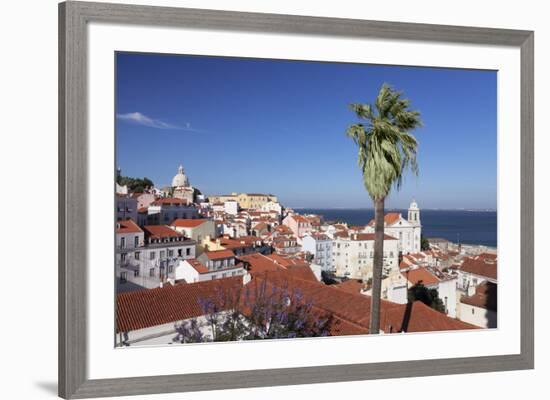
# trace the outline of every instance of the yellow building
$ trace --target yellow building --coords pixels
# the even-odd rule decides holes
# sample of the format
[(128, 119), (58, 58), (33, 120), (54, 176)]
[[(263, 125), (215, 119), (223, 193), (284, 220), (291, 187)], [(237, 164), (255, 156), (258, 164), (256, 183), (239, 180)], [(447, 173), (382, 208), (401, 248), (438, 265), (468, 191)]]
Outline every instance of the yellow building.
[(277, 202), (277, 197), (271, 194), (247, 193), (243, 193), (239, 194), (235, 193), (230, 194), (232, 195), (215, 195), (209, 196), (209, 201), (212, 203), (223, 203), (227, 201), (237, 201), (240, 208), (247, 209), (260, 209), (264, 205), (270, 202)]

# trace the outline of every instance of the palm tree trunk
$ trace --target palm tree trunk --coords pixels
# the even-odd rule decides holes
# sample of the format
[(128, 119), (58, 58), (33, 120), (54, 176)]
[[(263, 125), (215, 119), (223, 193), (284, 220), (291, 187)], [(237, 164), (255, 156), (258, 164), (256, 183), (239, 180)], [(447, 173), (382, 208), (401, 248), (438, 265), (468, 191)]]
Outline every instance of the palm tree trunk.
[(373, 270), (372, 284), (371, 307), (371, 311), (369, 329), (369, 334), (379, 334), (380, 324), (380, 311), (381, 283), (383, 267), (383, 254), (384, 232), (384, 198), (380, 199), (374, 200), (375, 212), (375, 240), (374, 247)]

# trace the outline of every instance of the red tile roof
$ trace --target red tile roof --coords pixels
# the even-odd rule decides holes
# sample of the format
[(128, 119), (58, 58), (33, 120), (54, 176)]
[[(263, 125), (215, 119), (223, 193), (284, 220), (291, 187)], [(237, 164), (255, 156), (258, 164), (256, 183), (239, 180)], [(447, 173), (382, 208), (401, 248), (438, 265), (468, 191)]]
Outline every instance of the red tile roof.
[[(385, 225), (391, 225), (399, 221), (402, 217), (401, 213), (386, 213), (384, 217), (384, 221)], [(375, 221), (373, 218), (369, 223), (368, 225), (373, 226), (375, 225)]]
[(208, 273), (210, 272), (207, 267), (202, 264), (201, 262), (196, 259), (191, 259), (185, 260), (200, 274)]
[(425, 268), (420, 267), (420, 268), (411, 269), (405, 272), (400, 273), (413, 285), (421, 283), (425, 286), (430, 286), (438, 284), (440, 280), (433, 274)]
[(239, 257), (239, 260), (241, 260), (248, 264), (249, 264), (249, 271), (251, 274), (262, 273), (268, 271), (276, 271), (283, 270), (283, 267), (274, 262), (273, 260), (259, 253), (252, 253), (254, 254), (244, 255)]
[(318, 283), (318, 281), (308, 264), (301, 260), (294, 258), (290, 258), (275, 254), (267, 256), (257, 253), (239, 257), (239, 259), (247, 263), (249, 272), (254, 276), (268, 272), (277, 272), (296, 279), (304, 280)]
[[(370, 315), (370, 296), (360, 294), (350, 293), (337, 288), (333, 285), (327, 285), (285, 277), (280, 274), (267, 272), (263, 277), (258, 277), (252, 280), (267, 279), (271, 285), (287, 285), (288, 289), (298, 288), (306, 299), (314, 304), (316, 308), (320, 309), (330, 314), (368, 330)], [(380, 328), (385, 332), (397, 332), (401, 331), (410, 332), (421, 332), (443, 330), (476, 329), (476, 327), (445, 315), (425, 305), (420, 301), (403, 305), (381, 300), (381, 323)]]
[(273, 262), (284, 267), (291, 265), (301, 264), (305, 263), (303, 259), (297, 259), (294, 257), (287, 257), (274, 253), (272, 254), (264, 256), (269, 259)]
[(180, 233), (165, 225), (147, 225), (143, 227), (143, 229), (148, 237), (153, 239), (172, 238), (172, 237), (179, 238), (184, 237), (184, 235)]
[(126, 332), (183, 320), (204, 315), (204, 312), (200, 304), (201, 299), (211, 298), (216, 299), (220, 290), (238, 290), (242, 285), (242, 277), (234, 277), (190, 284), (166, 285), (161, 288), (117, 294), (117, 305), (116, 316), (117, 332)]
[(497, 260), (497, 254), (489, 253), (481, 253), (474, 258), (478, 259), (482, 259), (488, 261), (488, 262)]
[(346, 230), (342, 230), (344, 231), (338, 231), (333, 234), (334, 238), (345, 238), (349, 237), (348, 231)]
[(171, 226), (177, 227), (188, 228), (193, 228), (199, 226), (208, 221), (210, 220), (206, 219), (175, 219), (171, 224)]
[(253, 229), (256, 230), (264, 230), (268, 229), (268, 225), (264, 222), (259, 222), (261, 223), (256, 224)]
[(133, 220), (129, 219), (125, 220), (117, 221), (117, 224), (116, 233), (120, 234), (127, 233), (142, 233), (143, 231)]
[(228, 237), (224, 237), (220, 238), (220, 245), (227, 249), (231, 249), (251, 247), (258, 244), (261, 244), (262, 240), (261, 238), (254, 236), (241, 236), (243, 237), (232, 238)]
[[(349, 236), (351, 240), (364, 241), (374, 241), (375, 239), (375, 233), (354, 233), (349, 235)], [(397, 239), (389, 235), (385, 234), (384, 235), (384, 240), (397, 240)]]
[(154, 205), (187, 205), (189, 204), (187, 200), (183, 199), (175, 198), (161, 198), (156, 200), (151, 204)]
[(350, 293), (360, 293), (362, 289), (364, 286), (364, 284), (358, 280), (353, 279), (349, 279), (333, 286), (337, 288)]
[(488, 263), (483, 259), (466, 257), (463, 261), (462, 265), (460, 266), (460, 270), (466, 272), (477, 275), (497, 280), (497, 261)]
[(463, 296), (460, 300), (460, 302), (485, 309), (497, 312), (497, 285), (493, 283), (489, 282), (484, 282), (477, 287), (475, 293), (471, 296)]
[(310, 220), (309, 220), (305, 217), (301, 215), (297, 214), (292, 214), (294, 215), (289, 216), (297, 222), (310, 224)]
[(310, 236), (316, 240), (322, 240), (322, 241), (326, 240), (330, 240), (330, 237), (323, 233), (315, 232), (311, 233), (310, 232)]
[(234, 252), (230, 250), (225, 249), (227, 250), (222, 250), (208, 251), (204, 252), (204, 255), (210, 260), (215, 260), (229, 258), (234, 258), (235, 256)]
[(381, 328), (385, 333), (396, 332), (419, 332), (442, 331), (473, 329), (477, 329), (477, 327), (472, 325), (450, 317), (429, 307), (420, 301), (414, 301), (416, 302), (400, 305), (393, 307), (381, 314)]
[[(169, 323), (204, 315), (198, 300), (207, 298), (218, 299), (220, 290), (227, 290), (227, 293), (238, 293), (242, 285), (242, 276), (190, 284), (186, 284), (143, 291), (125, 293), (117, 295), (117, 332), (135, 330)], [(367, 334), (370, 315), (370, 297), (361, 294), (349, 293), (336, 287), (294, 277), (289, 273), (278, 271), (265, 271), (254, 276), (247, 288), (265, 285), (268, 291), (274, 288), (284, 288), (290, 291), (299, 291), (304, 301), (312, 303), (315, 314), (332, 316), (330, 335)], [(447, 316), (430, 308), (419, 301), (403, 305), (381, 300), (381, 329), (385, 332), (417, 332), (464, 329), (474, 329), (475, 327)]]

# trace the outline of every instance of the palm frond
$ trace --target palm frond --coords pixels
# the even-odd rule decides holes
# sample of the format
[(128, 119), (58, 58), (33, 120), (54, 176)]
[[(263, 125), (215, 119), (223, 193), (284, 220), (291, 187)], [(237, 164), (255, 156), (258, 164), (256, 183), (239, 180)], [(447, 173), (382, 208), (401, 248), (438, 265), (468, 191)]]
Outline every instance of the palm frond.
[(346, 131), (346, 135), (351, 138), (358, 147), (358, 164), (362, 172), (364, 185), (370, 196), (375, 200), (385, 198), (394, 184), (398, 190), (401, 186), (403, 174), (408, 168), (417, 175), (418, 167), (416, 156), (418, 143), (411, 131), (423, 125), (418, 111), (409, 109), (411, 103), (409, 99), (402, 98), (402, 92), (396, 91), (389, 85), (385, 83), (381, 87), (373, 105), (356, 103), (351, 104), (350, 108), (363, 123), (351, 124)]

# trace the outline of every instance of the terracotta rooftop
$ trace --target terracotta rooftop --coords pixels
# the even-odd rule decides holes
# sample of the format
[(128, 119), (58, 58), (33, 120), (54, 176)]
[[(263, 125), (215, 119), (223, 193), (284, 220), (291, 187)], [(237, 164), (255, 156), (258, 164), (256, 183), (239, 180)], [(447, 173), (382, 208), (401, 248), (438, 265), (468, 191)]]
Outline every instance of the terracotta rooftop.
[(488, 263), (483, 259), (479, 258), (475, 258), (465, 257), (462, 264), (460, 267), (460, 270), (466, 272), (485, 277), (497, 280), (497, 263), (496, 261)]
[(239, 259), (247, 263), (249, 272), (254, 276), (268, 272), (276, 272), (289, 277), (296, 279), (304, 280), (312, 282), (319, 283), (313, 272), (307, 263), (294, 257), (292, 258), (285, 257), (275, 254), (267, 256), (257, 253), (239, 257)]
[(438, 284), (440, 281), (437, 277), (425, 268), (421, 267), (419, 268), (411, 269), (405, 272), (400, 273), (413, 285), (422, 284), (425, 286), (430, 286)]
[(333, 285), (337, 288), (350, 293), (360, 293), (362, 289), (364, 286), (364, 284), (358, 280), (354, 279), (350, 279), (335, 285)]
[(312, 232), (314, 233), (310, 233), (310, 236), (316, 240), (330, 240), (330, 239), (326, 234), (317, 232)]
[(247, 255), (239, 256), (239, 260), (241, 260), (248, 264), (249, 264), (249, 272), (253, 274), (258, 273), (269, 271), (276, 271), (284, 269), (279, 265), (269, 258), (259, 253), (255, 253)]
[(253, 229), (256, 230), (261, 230), (268, 229), (268, 225), (264, 222), (259, 222), (261, 223), (256, 224)]
[(142, 233), (143, 231), (133, 220), (130, 219), (126, 220), (117, 221), (116, 233), (118, 234), (131, 233)]
[[(375, 234), (373, 233), (353, 233), (349, 235), (350, 240), (365, 241), (374, 241), (375, 239)], [(398, 240), (392, 236), (385, 234), (384, 235), (384, 240)]]
[(241, 248), (250, 247), (262, 241), (262, 239), (258, 237), (252, 236), (244, 236), (235, 238), (224, 237), (220, 238), (220, 243), (224, 248), (229, 249), (234, 249)]
[(193, 228), (199, 226), (208, 221), (210, 221), (207, 219), (175, 219), (171, 224), (171, 226), (185, 228)]
[(201, 299), (211, 298), (215, 299), (221, 290), (236, 290), (242, 286), (242, 276), (201, 282), (191, 284), (169, 285), (160, 288), (117, 294), (117, 307), (116, 314), (117, 332), (122, 332), (141, 329), (153, 326), (165, 324), (204, 315), (204, 311), (200, 304)]
[(489, 282), (484, 282), (477, 287), (475, 293), (471, 296), (463, 296), (460, 300), (460, 302), (485, 309), (497, 312), (497, 285), (493, 283)]
[(349, 237), (348, 231), (346, 230), (341, 230), (343, 231), (338, 231), (333, 234), (334, 238), (345, 238)]
[(415, 302), (400, 305), (393, 307), (381, 314), (381, 328), (385, 333), (402, 332), (420, 332), (461, 330), (472, 329), (479, 329), (472, 325), (450, 317), (429, 307), (420, 301)]
[(293, 219), (297, 222), (310, 224), (310, 220), (303, 216), (299, 214), (294, 214), (289, 217)]
[[(386, 213), (384, 217), (384, 221), (385, 225), (392, 225), (400, 220), (402, 217), (401, 213)], [(373, 226), (375, 225), (375, 221), (373, 218), (369, 223), (368, 225)]]
[(156, 200), (151, 204), (154, 205), (187, 205), (189, 204), (187, 200), (176, 198), (161, 198)]
[(194, 258), (192, 259), (185, 260), (200, 274), (202, 274), (210, 272), (207, 267), (203, 265), (200, 261)]
[(204, 254), (209, 260), (214, 260), (230, 258), (234, 258), (235, 254), (230, 250), (225, 249), (225, 250), (206, 251)]
[(148, 238), (156, 239), (171, 238), (181, 238), (185, 236), (180, 233), (165, 225), (145, 225), (143, 229)]
[[(242, 276), (190, 284), (185, 284), (135, 292), (124, 293), (117, 296), (117, 332), (134, 330), (174, 322), (199, 316), (204, 314), (199, 302), (200, 299), (210, 298), (218, 299), (220, 290), (225, 290), (229, 293), (238, 293), (242, 285)], [(315, 313), (329, 315), (333, 318), (330, 330), (331, 335), (367, 334), (370, 315), (370, 297), (357, 293), (349, 293), (343, 290), (317, 282), (296, 278), (289, 273), (276, 270), (256, 274), (246, 286), (247, 290), (265, 284), (268, 291), (274, 288), (283, 288), (290, 291), (299, 291), (303, 300), (312, 304)], [(385, 332), (419, 332), (466, 329), (475, 329), (476, 327), (449, 317), (425, 305), (419, 301), (403, 305), (381, 300), (381, 329)]]
[(484, 260), (488, 262), (497, 260), (497, 254), (489, 253), (480, 253), (480, 254), (474, 257), (475, 258)]

